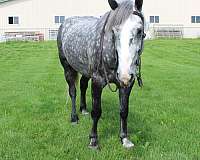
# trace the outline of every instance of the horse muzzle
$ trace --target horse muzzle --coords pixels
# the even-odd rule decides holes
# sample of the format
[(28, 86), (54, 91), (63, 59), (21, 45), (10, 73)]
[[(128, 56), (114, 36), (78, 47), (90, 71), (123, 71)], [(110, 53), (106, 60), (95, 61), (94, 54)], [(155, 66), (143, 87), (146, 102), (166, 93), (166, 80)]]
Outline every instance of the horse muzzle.
[(129, 87), (131, 83), (132, 83), (135, 78), (134, 74), (121, 74), (123, 75), (117, 74), (117, 79), (121, 87)]

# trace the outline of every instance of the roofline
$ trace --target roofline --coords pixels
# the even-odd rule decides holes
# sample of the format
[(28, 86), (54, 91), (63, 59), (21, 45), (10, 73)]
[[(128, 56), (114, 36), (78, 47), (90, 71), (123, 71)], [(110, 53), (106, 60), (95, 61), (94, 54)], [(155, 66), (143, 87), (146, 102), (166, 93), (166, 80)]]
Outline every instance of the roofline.
[(0, 5), (6, 2), (12, 1), (14, 0), (0, 0)]

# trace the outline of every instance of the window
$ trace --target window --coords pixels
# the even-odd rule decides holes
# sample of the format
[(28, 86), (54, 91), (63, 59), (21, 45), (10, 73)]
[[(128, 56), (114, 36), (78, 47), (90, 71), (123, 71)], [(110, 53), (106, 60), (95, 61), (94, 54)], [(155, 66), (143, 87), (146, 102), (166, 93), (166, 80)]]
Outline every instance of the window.
[(191, 16), (191, 23), (195, 23), (196, 21), (196, 17), (195, 16)]
[(196, 23), (200, 23), (200, 16), (196, 16)]
[(59, 16), (55, 16), (55, 23), (59, 23)]
[(63, 23), (65, 19), (65, 16), (55, 16), (55, 22), (56, 24), (61, 23)]
[(150, 23), (159, 23), (159, 16), (150, 16)]
[(150, 16), (150, 23), (154, 23), (154, 16)]
[(14, 16), (10, 17), (8, 17), (8, 24), (19, 24), (19, 17), (17, 16), (12, 17)]
[(60, 16), (60, 23), (63, 23), (65, 20), (65, 16)]
[(200, 16), (191, 16), (191, 23), (200, 23)]
[(159, 23), (159, 16), (155, 16), (155, 23)]

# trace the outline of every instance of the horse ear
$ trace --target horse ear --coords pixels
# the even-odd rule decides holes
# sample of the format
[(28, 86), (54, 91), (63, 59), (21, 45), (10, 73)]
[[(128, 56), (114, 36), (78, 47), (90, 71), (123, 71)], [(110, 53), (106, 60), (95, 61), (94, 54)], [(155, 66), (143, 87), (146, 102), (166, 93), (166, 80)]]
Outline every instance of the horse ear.
[(117, 4), (116, 0), (108, 0), (108, 2), (109, 4), (112, 9), (113, 10), (115, 10), (118, 6), (118, 2)]
[(142, 11), (143, 0), (135, 0), (135, 7), (138, 9), (136, 10)]

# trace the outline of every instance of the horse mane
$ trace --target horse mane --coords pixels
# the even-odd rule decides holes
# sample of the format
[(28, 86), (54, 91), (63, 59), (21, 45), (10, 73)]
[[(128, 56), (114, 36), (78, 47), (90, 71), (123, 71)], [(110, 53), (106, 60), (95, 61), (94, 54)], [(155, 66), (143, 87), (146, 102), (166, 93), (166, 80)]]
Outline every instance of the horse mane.
[(134, 1), (128, 0), (121, 2), (118, 7), (114, 10), (111, 11), (110, 14), (106, 27), (106, 31), (112, 31), (112, 29), (115, 25), (116, 26), (123, 24), (129, 17), (133, 12), (134, 5), (133, 2)]

